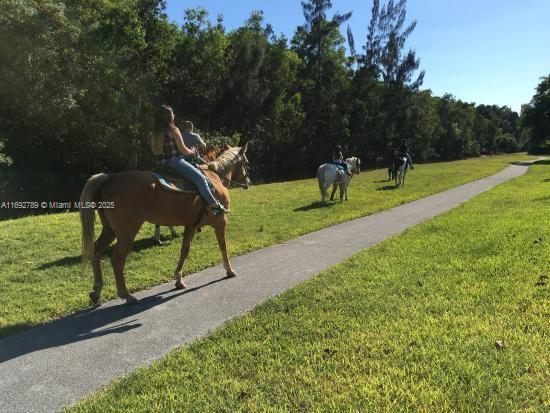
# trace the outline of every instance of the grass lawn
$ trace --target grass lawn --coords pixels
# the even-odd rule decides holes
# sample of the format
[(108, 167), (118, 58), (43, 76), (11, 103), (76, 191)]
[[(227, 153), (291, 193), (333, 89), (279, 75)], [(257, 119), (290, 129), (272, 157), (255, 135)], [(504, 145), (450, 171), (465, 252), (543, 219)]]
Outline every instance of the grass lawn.
[(151, 367), (140, 369), (69, 409), (73, 412), (226, 411), (284, 411), (383, 412), (406, 411), (541, 412), (550, 410), (548, 342), (550, 306), (549, 282), (550, 270), (550, 199), (549, 195), (550, 163), (540, 162), (525, 175), (502, 185), (445, 214), (365, 251), (258, 307), (250, 313), (225, 325), (206, 338), (174, 351)]
[[(364, 173), (352, 180), (349, 191), (349, 202), (335, 203), (327, 207), (319, 207), (320, 196), (316, 179), (256, 186), (248, 191), (237, 189), (231, 191), (232, 203), (228, 237), (231, 255), (237, 255), (287, 240), (324, 227), (377, 212), (493, 174), (513, 162), (532, 158), (525, 155), (505, 155), (451, 162), (418, 165), (408, 176), (406, 187), (395, 190), (386, 181), (386, 170)], [(38, 216), (0, 222), (0, 338), (20, 330), (89, 306), (88, 294), (92, 284), (91, 266), (81, 266), (80, 249), (80, 224), (77, 212)], [(153, 246), (149, 238), (152, 234), (152, 225), (146, 223), (138, 235), (126, 266), (126, 280), (130, 291), (140, 290), (170, 280), (178, 258), (181, 238), (175, 239), (160, 247)], [(195, 238), (190, 255), (184, 270), (189, 273), (217, 264), (222, 260), (212, 230), (208, 228)], [(108, 256), (112, 250), (108, 250), (103, 262), (105, 285), (102, 300), (116, 297), (112, 272)]]

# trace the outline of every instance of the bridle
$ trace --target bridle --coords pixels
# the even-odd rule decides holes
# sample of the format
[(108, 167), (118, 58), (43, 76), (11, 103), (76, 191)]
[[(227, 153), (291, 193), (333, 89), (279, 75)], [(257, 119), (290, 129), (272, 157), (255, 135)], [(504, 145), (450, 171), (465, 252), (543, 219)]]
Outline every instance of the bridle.
[[(224, 180), (224, 185), (229, 189), (232, 183), (235, 187), (246, 188), (250, 185), (239, 182), (230, 179), (222, 175), (216, 171), (212, 169), (210, 169), (218, 175), (223, 182)], [(250, 182), (249, 171), (249, 163), (247, 159), (243, 155), (239, 155), (235, 162), (236, 165), (240, 161), (244, 170), (244, 180), (248, 179)]]

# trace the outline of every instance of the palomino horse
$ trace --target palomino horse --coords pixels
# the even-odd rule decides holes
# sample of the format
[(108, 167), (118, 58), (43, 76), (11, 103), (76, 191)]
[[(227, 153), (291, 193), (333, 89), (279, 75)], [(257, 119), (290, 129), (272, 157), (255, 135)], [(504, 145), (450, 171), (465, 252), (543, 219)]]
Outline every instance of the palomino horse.
[(405, 177), (406, 173), (409, 168), (407, 160), (404, 156), (398, 156), (394, 158), (393, 168), (393, 172), (396, 188), (402, 184), (404, 187), (405, 181)]
[[(148, 171), (130, 171), (121, 173), (109, 174), (102, 173), (92, 176), (84, 186), (80, 200), (82, 204), (99, 206), (98, 211), (102, 225), (101, 233), (94, 244), (94, 230), (95, 212), (93, 208), (81, 209), (80, 214), (82, 226), (82, 255), (84, 260), (90, 260), (94, 275), (93, 291), (89, 295), (94, 304), (98, 304), (103, 284), (103, 280), (100, 262), (105, 249), (117, 238), (117, 242), (111, 258), (118, 295), (129, 304), (138, 300), (128, 292), (123, 273), (126, 258), (132, 247), (134, 239), (142, 225), (145, 221), (164, 226), (185, 226), (179, 260), (174, 273), (177, 289), (185, 288), (182, 278), (182, 268), (190, 250), (190, 244), (198, 228), (208, 224), (214, 228), (227, 276), (232, 278), (236, 275), (231, 266), (227, 250), (226, 237), (227, 218), (223, 213), (216, 216), (208, 213), (204, 201), (197, 194), (173, 192), (162, 187)], [(213, 195), (228, 209), (231, 197), (223, 182), (233, 182), (247, 189), (251, 183), (248, 174), (248, 161), (246, 157), (247, 146), (231, 148), (222, 153), (216, 160), (200, 167), (213, 184)]]
[(317, 173), (318, 181), (322, 197), (322, 202), (326, 204), (326, 193), (329, 187), (333, 184), (333, 189), (330, 200), (333, 200), (335, 192), (338, 187), (340, 188), (340, 201), (348, 200), (347, 193), (347, 189), (353, 175), (360, 173), (360, 158), (352, 157), (345, 160), (345, 162), (349, 165), (352, 175), (348, 176), (344, 170), (332, 163), (327, 163), (320, 166)]

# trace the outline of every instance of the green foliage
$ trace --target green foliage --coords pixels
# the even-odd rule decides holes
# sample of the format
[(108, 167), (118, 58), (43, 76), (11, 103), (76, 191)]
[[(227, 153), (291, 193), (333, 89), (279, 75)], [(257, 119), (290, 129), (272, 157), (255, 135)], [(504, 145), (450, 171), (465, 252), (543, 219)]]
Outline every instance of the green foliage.
[(537, 88), (536, 93), (529, 104), (524, 107), (523, 119), (523, 123), (530, 131), (529, 151), (535, 153), (550, 153), (550, 75), (542, 78)]
[(294, 145), (294, 157), (298, 154), (309, 169), (331, 158), (332, 148), (336, 143), (344, 143), (349, 135), (347, 101), (351, 74), (346, 65), (347, 59), (345, 55), (344, 40), (339, 30), (339, 26), (351, 17), (351, 13), (333, 15), (329, 20), (327, 13), (332, 7), (331, 0), (311, 0), (302, 2), (306, 24), (298, 27), (292, 42), (292, 48), (296, 53), (301, 62), (298, 72), (299, 83), (296, 88), (300, 94), (305, 115), (300, 134)]
[(13, 162), (11, 158), (2, 152), (5, 146), (5, 145), (4, 141), (0, 138), (0, 168), (10, 166), (12, 163)]
[(230, 321), (209, 336), (174, 351), (159, 361), (119, 380), (66, 410), (70, 412), (228, 411), (427, 412), (498, 412), (511, 411), (542, 412), (548, 410), (548, 388), (549, 350), (547, 341), (549, 288), (550, 226), (541, 225), (548, 217), (547, 164), (532, 166), (527, 174), (492, 190), (445, 214), (365, 251), (259, 306), (250, 313)]
[[(0, 161), (5, 165), (11, 158), (14, 168), (25, 169), (27, 159), (33, 159), (37, 176), (23, 186), (49, 187), (45, 177), (53, 170), (76, 186), (93, 173), (151, 167), (151, 156), (148, 143), (155, 106), (166, 102), (174, 107), (177, 123), (191, 119), (199, 129), (211, 136), (232, 136), (237, 133), (249, 144), (255, 179), (279, 180), (312, 175), (317, 166), (330, 158), (334, 143), (345, 145), (347, 155), (359, 155), (369, 167), (379, 157), (385, 158), (402, 139), (408, 139), (414, 160), (454, 159), (491, 151), (524, 149), (530, 139), (530, 146), (542, 150), (548, 137), (544, 81), (520, 123), (518, 115), (505, 107), (466, 104), (449, 96), (434, 98), (429, 91), (419, 91), (424, 73), (416, 74), (420, 60), (404, 46), (416, 23), (405, 26), (406, 1), (374, 2), (363, 53), (346, 54), (340, 26), (350, 18), (351, 13), (329, 15), (333, 3), (329, 0), (303, 0), (304, 20), (291, 39), (276, 35), (261, 11), (256, 11), (238, 28), (227, 33), (220, 16), (214, 23), (204, 8), (187, 9), (182, 28), (167, 20), (165, 0), (45, 0), (41, 1), (5, 0), (0, 9), (0, 134), (6, 143)], [(348, 41), (355, 51), (353, 34), (348, 27)]]
[(519, 151), (519, 145), (514, 136), (510, 133), (505, 133), (498, 135), (495, 139), (495, 144), (500, 152), (511, 153)]

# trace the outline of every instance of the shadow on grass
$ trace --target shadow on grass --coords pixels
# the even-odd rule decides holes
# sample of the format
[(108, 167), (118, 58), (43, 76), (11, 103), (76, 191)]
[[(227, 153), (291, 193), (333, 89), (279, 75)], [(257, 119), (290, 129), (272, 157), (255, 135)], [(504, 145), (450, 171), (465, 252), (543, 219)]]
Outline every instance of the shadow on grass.
[(329, 208), (337, 203), (336, 201), (330, 202), (330, 201), (325, 204), (324, 204), (320, 201), (315, 201), (317, 202), (312, 202), (311, 204), (300, 207), (293, 209), (294, 212), (303, 212), (315, 209), (325, 208)]
[[(39, 270), (43, 270), (56, 267), (68, 267), (78, 265), (82, 262), (82, 258), (80, 254), (75, 256), (70, 256), (66, 257), (47, 263), (42, 264), (35, 269)], [(165, 241), (170, 241), (176, 238), (161, 236), (161, 241), (166, 244), (161, 245), (157, 245), (152, 238), (145, 238), (134, 242), (133, 246), (132, 251), (139, 251), (153, 247), (159, 247), (161, 248), (170, 244)], [(114, 249), (114, 245), (110, 245), (105, 251), (104, 256), (111, 257)]]
[(383, 180), (373, 181), (373, 183), (385, 183), (390, 182), (389, 180), (385, 179)]
[[(195, 287), (183, 290), (172, 289), (156, 294), (142, 298), (136, 305), (129, 305), (123, 304), (98, 307), (91, 307), (77, 312), (71, 315), (8, 337), (0, 340), (0, 363), (37, 351), (77, 342), (115, 333), (121, 333), (138, 328), (142, 325), (136, 318), (131, 317), (185, 294), (189, 294), (213, 284), (226, 280), (226, 276)], [(7, 326), (0, 328), (0, 337), (31, 327), (31, 325), (22, 323)], [(113, 326), (117, 321), (121, 321)]]
[(398, 188), (394, 185), (385, 185), (387, 186), (380, 187), (375, 190), (379, 191), (383, 191), (394, 190)]
[(529, 161), (509, 162), (509, 164), (514, 165), (524, 166), (539, 165), (550, 165), (550, 159), (541, 159), (543, 160)]

